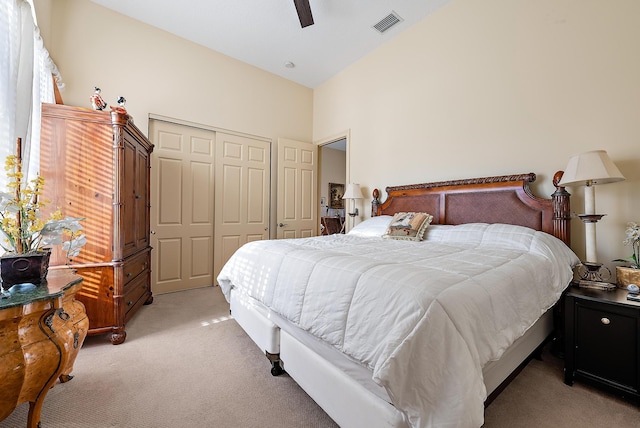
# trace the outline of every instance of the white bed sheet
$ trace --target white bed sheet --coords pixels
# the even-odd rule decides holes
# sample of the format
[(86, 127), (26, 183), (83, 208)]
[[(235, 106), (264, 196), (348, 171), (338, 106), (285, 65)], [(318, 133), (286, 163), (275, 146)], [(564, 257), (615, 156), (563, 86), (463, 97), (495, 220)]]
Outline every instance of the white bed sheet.
[(372, 371), (374, 381), (385, 388), (393, 404), (404, 412), (412, 426), (481, 426), (483, 421), (483, 408), (486, 392), (482, 377), (482, 367), (490, 361), (498, 359), (507, 347), (523, 334), (558, 298), (572, 277), (571, 266), (578, 262), (577, 257), (560, 241), (547, 234), (518, 226), (476, 224), (430, 228), (425, 242), (410, 242), (336, 235), (294, 240), (260, 241), (244, 245), (225, 265), (218, 280), (227, 298), (232, 287), (258, 300), (295, 325), (325, 341)]
[[(283, 330), (317, 355), (328, 362), (375, 396), (386, 402), (392, 403), (385, 389), (373, 381), (371, 371), (339, 351), (334, 347), (307, 333), (271, 311), (261, 303), (241, 292), (235, 292), (231, 289), (231, 312), (234, 317), (262, 351), (272, 354), (280, 354), (280, 330)], [(498, 360), (488, 362), (483, 368), (483, 378), (488, 394), (492, 393), (531, 353), (549, 337), (553, 330), (553, 309), (551, 308), (541, 316), (529, 330), (512, 344)]]

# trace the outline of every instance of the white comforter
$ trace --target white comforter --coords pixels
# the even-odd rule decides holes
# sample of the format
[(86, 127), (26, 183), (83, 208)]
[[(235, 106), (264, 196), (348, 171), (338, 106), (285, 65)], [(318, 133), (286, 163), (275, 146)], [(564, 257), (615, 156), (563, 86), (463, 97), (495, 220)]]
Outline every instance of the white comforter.
[(250, 295), (306, 331), (326, 341), (372, 370), (374, 381), (386, 388), (394, 405), (403, 411), (412, 427), (477, 427), (482, 426), (486, 394), (481, 368), (488, 362), (499, 358), (506, 348), (525, 332), (559, 297), (572, 278), (572, 268), (579, 260), (564, 243), (548, 234), (517, 226), (472, 224), (456, 226), (429, 226), (425, 241), (419, 242), (337, 235), (301, 239), (260, 241), (249, 243), (240, 248), (222, 269), (218, 281), (228, 299), (231, 287)]

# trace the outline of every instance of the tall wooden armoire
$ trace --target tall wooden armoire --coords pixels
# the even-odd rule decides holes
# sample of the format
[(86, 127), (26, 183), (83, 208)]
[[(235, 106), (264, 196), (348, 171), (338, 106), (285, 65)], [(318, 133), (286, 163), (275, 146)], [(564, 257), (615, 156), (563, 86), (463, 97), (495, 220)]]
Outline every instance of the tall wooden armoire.
[(45, 178), (44, 199), (50, 201), (46, 209), (47, 214), (59, 207), (66, 217), (83, 217), (82, 225), (88, 241), (78, 256), (68, 260), (63, 249), (56, 248), (52, 255), (51, 266), (63, 268), (65, 264), (75, 269), (84, 279), (82, 290), (75, 297), (85, 305), (89, 323), (89, 334), (111, 333), (110, 341), (114, 344), (123, 343), (126, 337), (125, 324), (142, 305), (151, 303), (153, 299), (150, 283), (150, 155), (154, 147), (126, 114), (101, 111), (55, 104), (43, 104), (42, 113), (41, 154), (41, 175)]

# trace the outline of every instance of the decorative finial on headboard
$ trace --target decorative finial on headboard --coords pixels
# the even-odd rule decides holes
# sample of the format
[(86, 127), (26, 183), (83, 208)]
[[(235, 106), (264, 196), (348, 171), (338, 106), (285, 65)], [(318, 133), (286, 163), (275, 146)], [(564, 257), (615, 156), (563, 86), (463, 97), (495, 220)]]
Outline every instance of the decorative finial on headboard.
[(571, 242), (570, 235), (570, 221), (571, 217), (570, 204), (570, 195), (564, 186), (560, 186), (559, 184), (565, 171), (557, 171), (553, 177), (553, 183), (556, 189), (556, 190), (552, 195), (553, 211), (554, 235), (563, 240), (568, 246)]
[(564, 171), (558, 171), (554, 174), (553, 179), (553, 185), (557, 188), (561, 187), (564, 188), (564, 186), (559, 186), (559, 184), (564, 174)]

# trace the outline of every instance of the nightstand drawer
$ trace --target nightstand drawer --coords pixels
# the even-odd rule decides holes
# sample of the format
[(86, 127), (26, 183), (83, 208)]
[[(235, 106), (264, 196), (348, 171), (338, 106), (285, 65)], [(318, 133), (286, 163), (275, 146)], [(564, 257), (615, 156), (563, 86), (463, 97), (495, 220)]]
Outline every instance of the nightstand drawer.
[(638, 344), (637, 311), (594, 302), (578, 300), (575, 307), (575, 313), (577, 328), (575, 332), (575, 367), (577, 371), (587, 373), (637, 390), (637, 350)]

